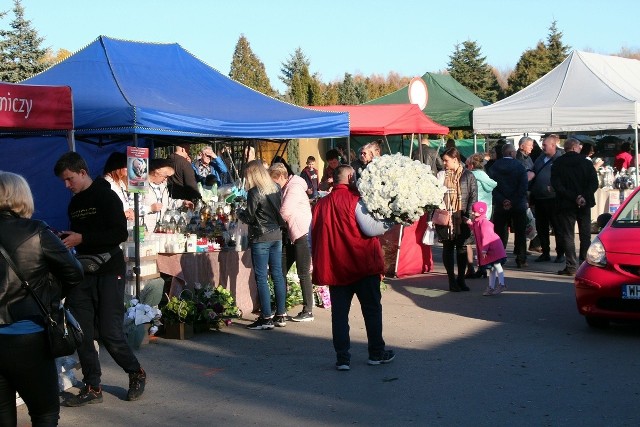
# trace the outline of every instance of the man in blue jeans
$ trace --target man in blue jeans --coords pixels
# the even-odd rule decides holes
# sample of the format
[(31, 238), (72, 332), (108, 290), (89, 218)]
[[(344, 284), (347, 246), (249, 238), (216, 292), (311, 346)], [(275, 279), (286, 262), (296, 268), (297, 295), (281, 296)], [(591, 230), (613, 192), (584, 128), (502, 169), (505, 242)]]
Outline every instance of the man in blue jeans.
[(84, 333), (83, 344), (77, 349), (82, 369), (84, 386), (77, 395), (66, 400), (64, 405), (73, 407), (102, 402), (101, 373), (100, 361), (93, 341), (98, 338), (114, 360), (129, 376), (129, 387), (126, 400), (137, 400), (142, 396), (146, 382), (146, 375), (124, 337), (123, 326), (124, 312), (125, 260), (119, 244), (127, 239), (127, 228), (122, 203), (103, 178), (92, 180), (85, 160), (76, 152), (68, 152), (61, 156), (54, 166), (54, 172), (74, 195), (71, 200), (68, 209), (70, 228), (63, 242), (67, 248), (75, 248), (78, 255), (99, 255), (110, 258), (95, 271), (85, 271), (85, 277), (82, 283), (71, 290), (66, 301), (75, 313)]
[(369, 213), (361, 202), (359, 192), (355, 189), (354, 170), (350, 165), (341, 165), (336, 168), (333, 179), (334, 184), (332, 192), (327, 196), (319, 200), (313, 212), (312, 225), (312, 240), (313, 280), (318, 285), (328, 285), (330, 290), (333, 343), (337, 358), (336, 369), (342, 371), (350, 370), (350, 358), (349, 313), (352, 299), (355, 294), (360, 303), (368, 338), (369, 366), (390, 363), (395, 357), (394, 351), (385, 349), (385, 342), (382, 336), (382, 312), (380, 282), (384, 269), (383, 253), (379, 240), (375, 236), (383, 234), (390, 226), (385, 223), (376, 221)]

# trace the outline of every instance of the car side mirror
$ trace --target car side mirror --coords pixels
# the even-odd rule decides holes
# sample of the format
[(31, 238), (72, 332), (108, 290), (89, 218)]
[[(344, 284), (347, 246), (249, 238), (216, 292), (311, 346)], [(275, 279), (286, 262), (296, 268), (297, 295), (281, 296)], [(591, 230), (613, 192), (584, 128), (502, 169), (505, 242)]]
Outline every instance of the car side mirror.
[(604, 213), (600, 215), (599, 215), (596, 220), (597, 224), (600, 229), (604, 228), (606, 225), (610, 220), (612, 216), (612, 214), (608, 213)]

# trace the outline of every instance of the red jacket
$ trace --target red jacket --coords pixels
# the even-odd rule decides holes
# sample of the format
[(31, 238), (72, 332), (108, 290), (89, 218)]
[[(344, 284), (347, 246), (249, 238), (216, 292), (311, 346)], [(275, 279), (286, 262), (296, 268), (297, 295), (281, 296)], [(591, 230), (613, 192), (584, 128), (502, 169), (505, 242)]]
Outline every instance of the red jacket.
[(351, 190), (346, 184), (340, 184), (335, 186), (329, 195), (319, 200), (313, 211), (312, 228), (313, 283), (317, 285), (348, 285), (370, 276), (384, 273), (384, 264), (382, 248), (378, 238), (365, 236), (358, 227), (355, 216), (356, 206), (360, 197), (356, 190)]

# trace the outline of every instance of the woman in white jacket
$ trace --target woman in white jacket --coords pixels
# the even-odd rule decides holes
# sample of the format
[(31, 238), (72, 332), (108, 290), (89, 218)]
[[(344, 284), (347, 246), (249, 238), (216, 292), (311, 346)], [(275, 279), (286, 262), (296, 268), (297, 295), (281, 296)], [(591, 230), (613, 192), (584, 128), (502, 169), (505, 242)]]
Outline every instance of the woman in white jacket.
[(290, 320), (297, 322), (313, 321), (314, 317), (312, 311), (314, 304), (313, 292), (310, 272), (311, 266), (311, 257), (308, 239), (308, 235), (311, 223), (312, 215), (308, 196), (306, 192), (307, 185), (304, 179), (296, 175), (288, 175), (286, 166), (281, 163), (275, 163), (268, 169), (272, 180), (280, 186), (282, 194), (282, 202), (280, 213), (287, 225), (287, 236), (283, 235), (283, 253), (282, 270), (286, 280), (287, 272), (295, 261), (302, 291), (303, 301), (303, 310)]

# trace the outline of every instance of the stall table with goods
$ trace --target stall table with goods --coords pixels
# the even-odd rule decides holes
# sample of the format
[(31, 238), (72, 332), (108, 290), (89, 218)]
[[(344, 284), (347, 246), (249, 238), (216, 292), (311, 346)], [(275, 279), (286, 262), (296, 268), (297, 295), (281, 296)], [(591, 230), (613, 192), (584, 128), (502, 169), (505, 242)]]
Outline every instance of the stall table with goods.
[[(247, 227), (236, 219), (235, 212), (246, 201), (236, 194), (230, 194), (226, 199), (215, 197), (200, 202), (192, 209), (175, 206), (167, 210), (152, 232), (146, 234), (140, 243), (140, 263), (141, 289), (146, 281), (159, 277), (161, 273), (172, 276), (169, 296), (179, 296), (184, 289), (192, 290), (198, 284), (204, 286), (222, 286), (230, 292), (243, 314), (249, 314), (257, 308), (257, 290), (252, 272), (251, 252), (248, 248)], [(129, 288), (133, 288), (135, 284), (132, 268), (134, 263), (130, 263), (127, 275)], [(135, 250), (133, 242), (125, 244), (125, 255), (132, 258)]]
[(604, 213), (614, 213), (621, 204), (637, 185), (635, 181), (635, 168), (619, 173), (615, 175), (612, 166), (601, 167), (598, 171), (599, 187), (594, 195), (595, 199), (595, 205), (591, 210), (592, 229), (595, 233), (599, 231), (595, 223), (598, 216)]

